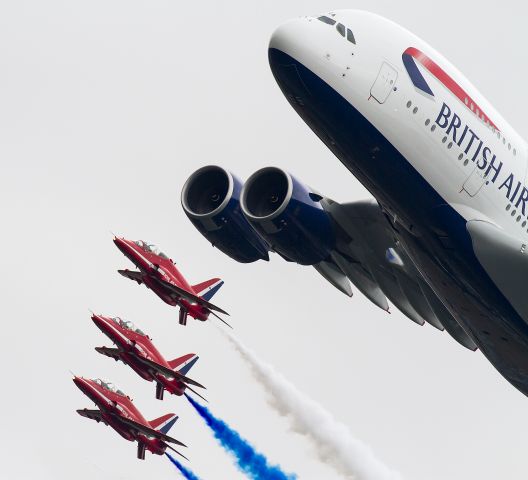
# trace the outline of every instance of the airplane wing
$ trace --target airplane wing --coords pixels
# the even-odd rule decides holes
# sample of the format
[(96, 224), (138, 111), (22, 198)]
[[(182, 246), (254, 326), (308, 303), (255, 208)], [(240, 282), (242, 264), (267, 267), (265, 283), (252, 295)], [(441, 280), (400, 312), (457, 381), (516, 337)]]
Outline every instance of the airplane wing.
[(227, 322), (214, 312), (210, 311), (209, 313), (218, 319), (230, 328), (233, 329), (233, 327)]
[(181, 382), (205, 389), (206, 387), (195, 381), (183, 375), (178, 372), (157, 363), (137, 355), (135, 357), (142, 363), (151, 369), (156, 371), (167, 377), (174, 377), (181, 381)]
[(204, 299), (173, 284), (156, 278), (157, 283), (158, 282), (174, 294), (178, 298), (182, 298), (194, 303), (198, 304), (212, 311), (215, 311), (226, 315), (230, 315), (227, 312)]
[(172, 443), (181, 446), (185, 447), (187, 446), (183, 443), (159, 431), (147, 426), (125, 417), (117, 415), (114, 415), (115, 418), (126, 425), (132, 430), (142, 433), (146, 435), (155, 437), (163, 441), (168, 443)]
[(141, 272), (137, 271), (131, 271), (127, 269), (123, 270), (118, 270), (118, 273), (127, 278), (137, 282), (138, 284), (142, 284), (143, 282), (143, 275)]
[(187, 389), (193, 393), (206, 402), (209, 403), (208, 400), (196, 391), (190, 387), (188, 386), (186, 386)]
[(78, 409), (77, 413), (82, 416), (98, 422), (102, 422), (106, 425), (108, 425), (108, 423), (103, 419), (101, 410), (95, 409), (91, 410), (89, 409)]
[(117, 361), (117, 360), (121, 360), (121, 352), (118, 348), (102, 347), (95, 347), (95, 350), (99, 353), (114, 359)]
[(186, 460), (189, 461), (189, 459), (181, 453), (175, 449), (171, 446), (167, 444), (166, 447), (168, 448), (177, 454), (182, 457)]
[(387, 298), (405, 315), (417, 324), (422, 325), (426, 322), (440, 330), (446, 330), (458, 343), (471, 350), (477, 350), (476, 345), (434, 293), (403, 248), (396, 242), (389, 222), (376, 201), (372, 200), (341, 204), (324, 197), (321, 204), (342, 231), (335, 249), (327, 260), (314, 266), (320, 274), (342, 292), (351, 296), (350, 280), (368, 299), (381, 308), (388, 311)]

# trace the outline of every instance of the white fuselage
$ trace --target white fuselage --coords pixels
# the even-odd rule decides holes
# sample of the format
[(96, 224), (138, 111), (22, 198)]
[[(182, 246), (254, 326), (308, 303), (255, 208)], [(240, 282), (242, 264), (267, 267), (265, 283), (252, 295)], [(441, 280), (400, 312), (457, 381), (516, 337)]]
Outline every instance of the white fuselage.
[(457, 321), (502, 374), (528, 396), (528, 307), (523, 291), (524, 265), (528, 268), (528, 191), (527, 184), (528, 146), (468, 80), (441, 55), (419, 38), (393, 22), (367, 12), (344, 10), (317, 17), (300, 18), (279, 26), (270, 40), (270, 65), (278, 83), (291, 105), (319, 137), (376, 198), (395, 226), (395, 237), (403, 246), (428, 284)]
[[(523, 209), (523, 201), (519, 202), (524, 187), (527, 171), (527, 144), (494, 109), (479, 92), (453, 65), (426, 43), (402, 27), (367, 11), (336, 11), (331, 18), (354, 31), (355, 45), (339, 34), (335, 27), (310, 17), (294, 20), (278, 28), (272, 38), (269, 48), (277, 48), (291, 56), (315, 73), (351, 104), (383, 134), (434, 189), (459, 213), (467, 220), (486, 219), (517, 236), (528, 237), (526, 222), (528, 215), (528, 205)], [(456, 96), (422, 65), (418, 63), (419, 68), (434, 94), (434, 99), (414, 86), (402, 62), (402, 55), (410, 46), (418, 49), (437, 64), (460, 86), (496, 127), (492, 128), (473, 110)], [(444, 103), (461, 119), (461, 125), (456, 133), (458, 142), (465, 126), (470, 127), (459, 147), (453, 140), (453, 130), (446, 136), (446, 129), (438, 125), (431, 131)], [(397, 73), (390, 92), (384, 103), (380, 103), (370, 93), (384, 64)], [(489, 150), (486, 163), (482, 156), (486, 146)], [(477, 135), (466, 153), (472, 137), (470, 129)], [(506, 183), (512, 173), (512, 185)], [(489, 163), (496, 154), (492, 169)], [(475, 155), (482, 140), (480, 151)], [(489, 179), (483, 178), (487, 172)]]

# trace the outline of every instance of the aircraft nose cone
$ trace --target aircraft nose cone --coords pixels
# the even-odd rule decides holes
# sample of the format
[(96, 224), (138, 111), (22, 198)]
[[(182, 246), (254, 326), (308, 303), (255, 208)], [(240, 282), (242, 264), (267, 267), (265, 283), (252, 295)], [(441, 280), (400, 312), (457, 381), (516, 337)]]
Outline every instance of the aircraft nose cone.
[(97, 315), (93, 314), (91, 318), (97, 327), (101, 328), (106, 324), (105, 320), (101, 317)]
[(99, 329), (102, 332), (114, 341), (114, 339), (118, 330), (116, 324), (111, 320), (102, 316), (96, 315), (92, 316), (92, 320)]
[(84, 391), (86, 388), (87, 384), (86, 380), (81, 377), (75, 376), (73, 379), (74, 384), (81, 390)]
[(292, 56), (294, 56), (296, 51), (307, 45), (306, 39), (311, 29), (311, 25), (307, 19), (296, 19), (287, 22), (279, 26), (272, 34), (269, 44), (269, 49), (279, 50)]
[(121, 252), (127, 257), (132, 260), (133, 259), (135, 250), (126, 239), (117, 237), (115, 237), (113, 241), (114, 243)]
[(118, 237), (115, 237), (113, 240), (114, 243), (122, 252), (126, 245), (126, 242), (122, 239)]
[(303, 107), (306, 101), (311, 95), (310, 88), (304, 78), (307, 72), (320, 67), (321, 63), (325, 61), (325, 54), (323, 50), (328, 33), (327, 26), (315, 18), (300, 18), (286, 23), (278, 27), (272, 35), (269, 43), (268, 56), (270, 67), (275, 78), (281, 89), (290, 102), (294, 102), (298, 106)]

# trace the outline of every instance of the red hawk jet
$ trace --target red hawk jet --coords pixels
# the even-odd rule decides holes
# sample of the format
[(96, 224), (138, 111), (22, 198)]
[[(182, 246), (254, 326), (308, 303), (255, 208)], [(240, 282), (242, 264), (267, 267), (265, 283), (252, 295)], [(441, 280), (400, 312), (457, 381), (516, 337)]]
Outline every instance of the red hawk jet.
[(91, 318), (98, 328), (115, 344), (118, 348), (97, 347), (96, 351), (100, 353), (130, 366), (143, 379), (156, 382), (156, 398), (162, 401), (164, 391), (180, 396), (185, 392), (186, 388), (205, 400), (202, 396), (192, 389), (189, 385), (201, 388), (206, 387), (185, 376), (198, 360), (198, 356), (194, 352), (167, 362), (153, 344), (149, 336), (139, 329), (130, 321), (117, 317), (110, 317), (93, 314)]
[(125, 439), (138, 442), (137, 458), (144, 460), (146, 450), (158, 455), (164, 454), (167, 448), (187, 459), (186, 457), (176, 450), (170, 444), (174, 444), (185, 447), (184, 444), (167, 434), (178, 418), (173, 412), (148, 422), (133, 404), (131, 399), (109, 382), (98, 379), (87, 379), (75, 376), (73, 380), (77, 387), (97, 405), (99, 409), (80, 409), (76, 411), (82, 416), (110, 426)]
[(229, 314), (209, 301), (224, 283), (221, 279), (216, 278), (191, 286), (178, 270), (173, 261), (169, 258), (154, 245), (141, 240), (135, 241), (115, 237), (114, 242), (121, 252), (132, 261), (139, 271), (117, 270), (121, 275), (135, 281), (139, 284), (144, 284), (169, 305), (180, 307), (179, 318), (179, 324), (186, 325), (188, 315), (197, 320), (206, 321), (211, 314), (230, 326), (214, 312), (218, 312), (229, 316)]

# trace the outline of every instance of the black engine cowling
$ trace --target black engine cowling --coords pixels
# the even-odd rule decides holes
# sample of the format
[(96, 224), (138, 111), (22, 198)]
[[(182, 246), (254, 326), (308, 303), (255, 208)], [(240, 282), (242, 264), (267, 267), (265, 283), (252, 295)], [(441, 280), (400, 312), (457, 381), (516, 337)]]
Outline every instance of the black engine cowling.
[(261, 259), (269, 260), (268, 252), (269, 248), (252, 227), (241, 212), (240, 205), (241, 182), (229, 172), (218, 166), (207, 166), (201, 168), (192, 174), (184, 185), (181, 196), (182, 206), (187, 216), (202, 235), (216, 247), (229, 256), (239, 262), (248, 263)]
[(271, 245), (272, 249), (287, 259), (303, 265), (313, 265), (327, 259), (335, 244), (335, 234), (332, 220), (320, 203), (321, 197), (310, 190), (285, 171), (274, 167), (267, 167), (256, 172), (249, 178), (242, 189), (241, 198), (241, 207), (244, 215), (259, 234)]

